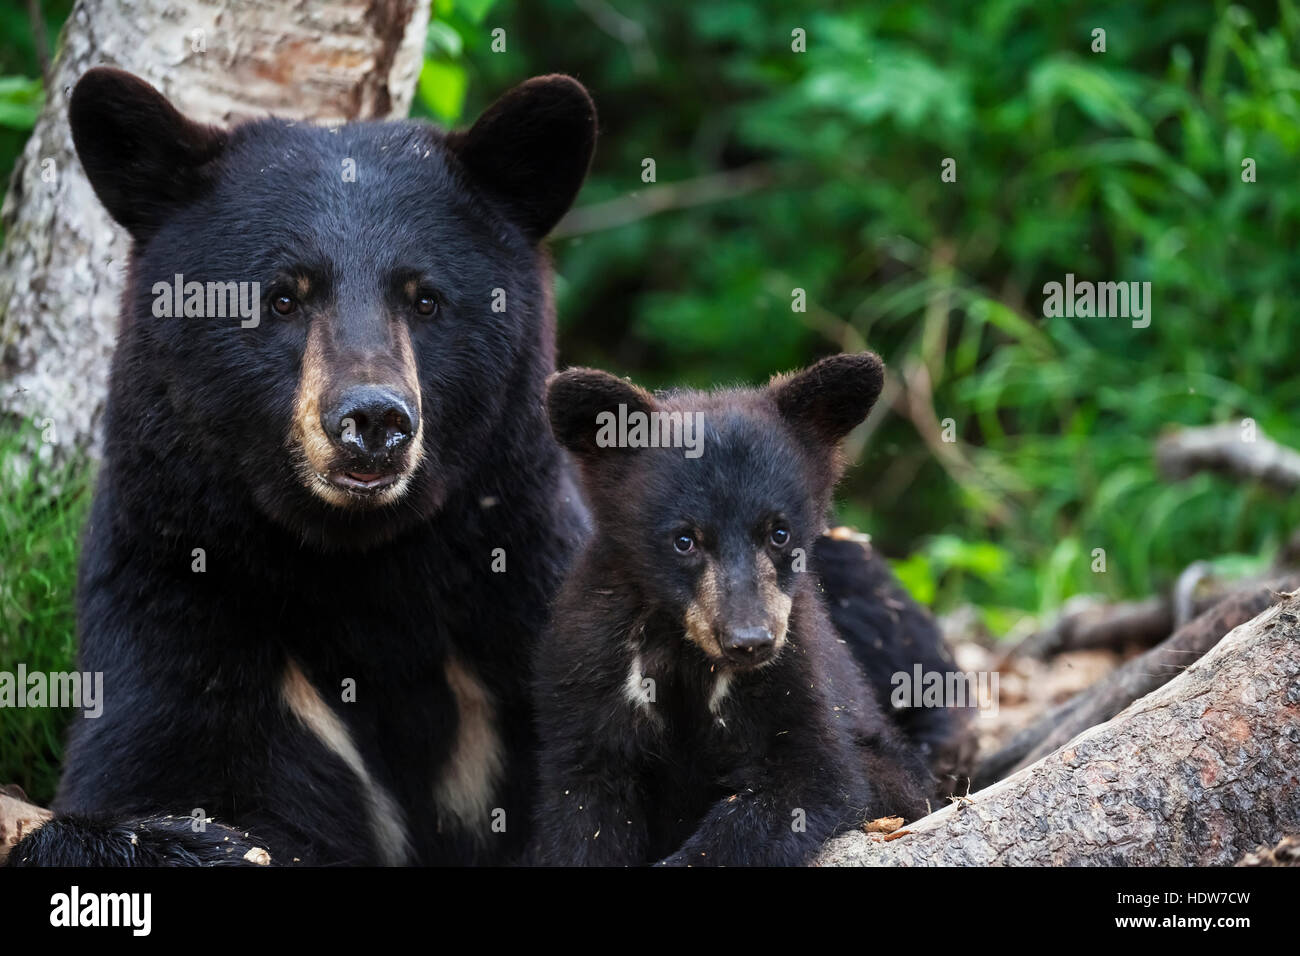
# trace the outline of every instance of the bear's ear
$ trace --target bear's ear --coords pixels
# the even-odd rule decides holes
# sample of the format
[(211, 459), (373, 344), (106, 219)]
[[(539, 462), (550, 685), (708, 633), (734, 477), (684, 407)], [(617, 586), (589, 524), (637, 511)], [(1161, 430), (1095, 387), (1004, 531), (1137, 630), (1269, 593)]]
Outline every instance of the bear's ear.
[(802, 371), (774, 378), (769, 387), (781, 415), (802, 435), (806, 435), (823, 444), (835, 445), (867, 416), (882, 391), (884, 367), (879, 357), (870, 351), (856, 354), (841, 354), (826, 358)]
[(501, 96), (469, 130), (450, 134), (446, 142), (476, 182), (507, 205), (514, 219), (534, 242), (545, 236), (573, 203), (591, 163), (597, 129), (595, 107), (585, 88), (572, 77), (557, 74), (529, 79)]
[(150, 237), (175, 209), (195, 198), (208, 182), (203, 168), (220, 154), (227, 140), (225, 131), (188, 120), (148, 83), (121, 70), (97, 66), (82, 76), (71, 94), (69, 118), (75, 148), (92, 187), (111, 216), (141, 242)]
[(649, 413), (655, 409), (654, 399), (648, 392), (625, 380), (603, 371), (585, 368), (573, 368), (552, 375), (547, 382), (546, 404), (552, 430), (558, 442), (579, 457), (586, 458), (617, 447), (599, 440), (602, 428), (609, 428), (610, 418), (602, 418), (603, 413), (610, 413), (615, 424), (619, 418), (619, 405), (625, 406), (628, 413), (638, 411)]

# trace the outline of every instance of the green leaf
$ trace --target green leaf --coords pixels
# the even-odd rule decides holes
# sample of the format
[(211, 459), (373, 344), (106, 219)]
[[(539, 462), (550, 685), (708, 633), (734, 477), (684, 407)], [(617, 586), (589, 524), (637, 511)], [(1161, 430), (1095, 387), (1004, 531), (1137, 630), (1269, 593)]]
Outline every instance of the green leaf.
[(459, 32), (449, 23), (439, 20), (432, 20), (427, 28), (425, 47), (426, 56), (433, 57), (443, 57), (451, 59), (458, 59), (463, 52), (464, 42)]
[(0, 76), (0, 126), (20, 130), (29, 130), (33, 128), (38, 117), (43, 103), (43, 92), (40, 80), (21, 76)]
[(466, 71), (462, 65), (427, 59), (421, 71), (418, 84), (418, 91), (422, 102), (437, 118), (449, 123), (458, 120), (463, 109), (468, 83)]
[(931, 605), (934, 601), (937, 591), (937, 583), (930, 567), (930, 562), (924, 554), (916, 553), (903, 560), (892, 562), (892, 570), (902, 585), (915, 600), (924, 605)]
[(495, 0), (455, 0), (455, 5), (458, 9), (467, 19), (476, 24), (481, 23), (495, 4)]

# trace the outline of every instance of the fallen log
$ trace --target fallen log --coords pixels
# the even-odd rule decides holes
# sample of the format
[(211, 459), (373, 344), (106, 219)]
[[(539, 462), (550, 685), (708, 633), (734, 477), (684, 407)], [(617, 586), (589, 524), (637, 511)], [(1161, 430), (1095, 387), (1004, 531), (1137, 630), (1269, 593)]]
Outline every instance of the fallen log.
[(0, 865), (4, 864), (11, 848), (29, 832), (50, 819), (52, 815), (50, 811), (30, 803), (22, 789), (15, 785), (0, 786)]
[(1185, 428), (1164, 435), (1157, 442), (1155, 454), (1158, 469), (1167, 479), (1180, 480), (1202, 471), (1209, 471), (1230, 477), (1257, 480), (1285, 493), (1300, 487), (1300, 452), (1272, 441), (1255, 427), (1246, 428), (1239, 423)]
[(1000, 670), (1023, 658), (1045, 660), (1063, 652), (1086, 650), (1122, 650), (1154, 646), (1191, 620), (1232, 595), (1257, 588), (1286, 574), (1295, 562), (1284, 562), (1258, 578), (1219, 582), (1206, 562), (1195, 562), (1182, 572), (1171, 592), (1138, 600), (1108, 603), (1094, 596), (1084, 595), (1072, 598), (1049, 625), (1027, 636), (1003, 655), (998, 665)]
[(1285, 834), (1300, 831), (1300, 593), (1284, 595), (1280, 602), (1234, 630), (1177, 677), (1029, 767), (905, 827), (910, 833), (886, 842), (881, 834), (855, 831), (828, 842), (815, 865), (1230, 865), (1261, 845), (1276, 845)]
[(1120, 649), (1131, 644), (1149, 646), (1168, 636), (1173, 629), (1174, 619), (1173, 602), (1167, 597), (1157, 596), (1135, 601), (1108, 604), (1092, 596), (1083, 596), (1071, 600), (1056, 619), (1047, 626), (1031, 634), (1003, 655), (999, 663), (999, 670), (1004, 668), (1017, 658), (1044, 660), (1062, 652), (1087, 649)]
[(1113, 717), (1133, 701), (1163, 685), (1216, 644), (1224, 634), (1281, 600), (1285, 593), (1300, 586), (1300, 575), (1286, 575), (1267, 584), (1230, 595), (1182, 626), (1156, 647), (1129, 661), (1091, 687), (1054, 708), (1030, 726), (1014, 735), (1003, 747), (979, 761), (974, 778), (976, 788), (983, 788), (1043, 757), (1089, 727)]

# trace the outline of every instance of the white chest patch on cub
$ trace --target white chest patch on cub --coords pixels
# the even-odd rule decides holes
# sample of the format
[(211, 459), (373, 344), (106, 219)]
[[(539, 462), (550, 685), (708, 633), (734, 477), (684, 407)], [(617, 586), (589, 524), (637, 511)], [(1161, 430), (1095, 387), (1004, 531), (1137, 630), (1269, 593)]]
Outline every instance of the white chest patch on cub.
[(448, 822), (485, 841), (490, 831), (493, 799), (504, 765), (503, 746), (497, 730), (495, 703), (490, 692), (478, 677), (456, 655), (450, 655), (444, 666), (445, 677), (455, 699), (458, 721), (456, 737), (447, 760), (440, 770), (435, 786), (435, 801), (438, 808), (440, 825)]
[(637, 653), (633, 658), (626, 676), (624, 687), (624, 697), (633, 707), (646, 713), (651, 714), (652, 694), (650, 688), (654, 685), (645, 677), (643, 658)]
[(402, 865), (409, 859), (409, 845), (402, 811), (384, 788), (373, 780), (345, 724), (326, 703), (295, 662), (290, 662), (283, 677), (282, 696), (289, 711), (329, 750), (347, 765), (357, 777), (367, 805), (370, 830), (385, 865)]

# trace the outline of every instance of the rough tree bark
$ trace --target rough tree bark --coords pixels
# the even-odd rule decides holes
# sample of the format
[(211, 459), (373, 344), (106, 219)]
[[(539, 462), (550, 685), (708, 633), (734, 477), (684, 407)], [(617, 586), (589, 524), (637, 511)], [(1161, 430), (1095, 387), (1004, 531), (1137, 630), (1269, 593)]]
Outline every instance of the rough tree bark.
[(1300, 831), (1300, 595), (1298, 591), (1234, 630), (1181, 675), (1026, 769), (905, 827), (907, 834), (887, 841), (880, 835), (854, 831), (829, 842), (817, 865), (1228, 865), (1260, 846), (1276, 844), (1285, 834)]
[(419, 73), (430, 0), (93, 0), (78, 0), (62, 33), (43, 112), (17, 164), (1, 214), (6, 241), (0, 263), (0, 413), (35, 421), (44, 431), (43, 448), (92, 448), (104, 397), (127, 249), (126, 235), (104, 213), (77, 163), (67, 122), (67, 98), (79, 75), (94, 65), (115, 65), (148, 79), (192, 118), (220, 124), (269, 113), (325, 122), (406, 114)]

